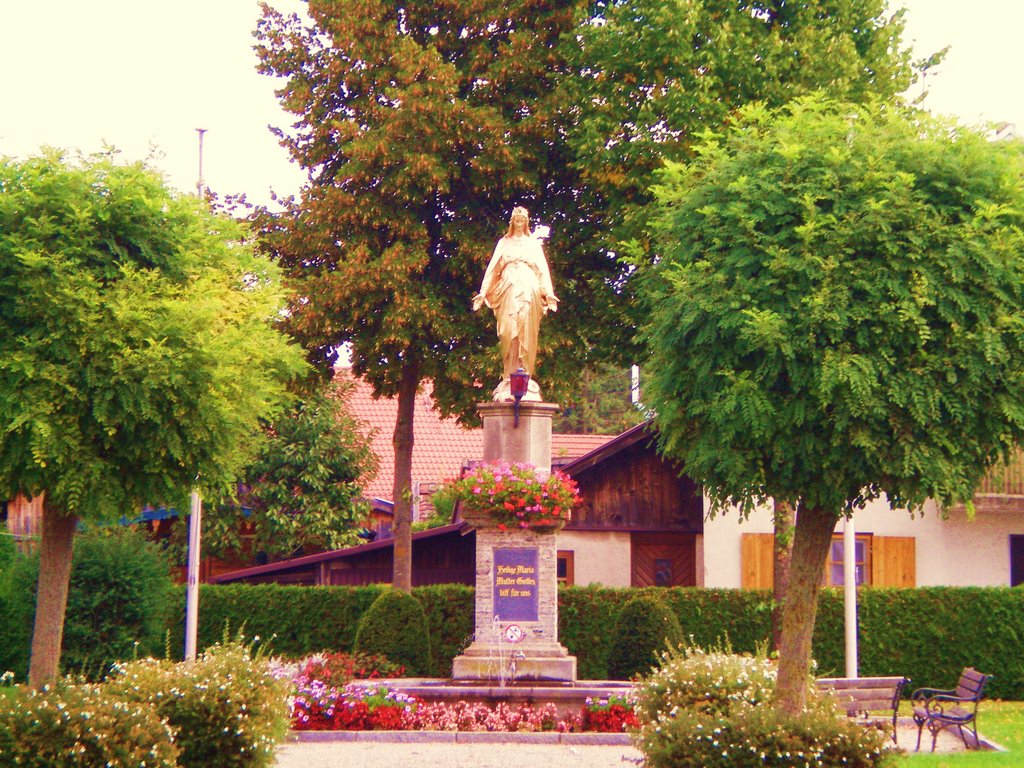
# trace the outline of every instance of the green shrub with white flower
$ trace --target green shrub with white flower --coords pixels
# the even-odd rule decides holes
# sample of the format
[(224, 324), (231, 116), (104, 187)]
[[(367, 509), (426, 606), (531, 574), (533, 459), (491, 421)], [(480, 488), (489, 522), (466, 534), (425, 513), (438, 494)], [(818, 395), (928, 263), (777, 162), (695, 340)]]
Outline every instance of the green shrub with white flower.
[(634, 737), (638, 748), (644, 753), (646, 768), (806, 768), (841, 765), (850, 768), (876, 768), (892, 758), (883, 748), (888, 737), (881, 731), (848, 720), (829, 698), (818, 695), (809, 680), (808, 706), (797, 716), (784, 715), (774, 710), (775, 665), (762, 654), (754, 656), (733, 654), (727, 651), (687, 648), (664, 653), (660, 668), (638, 684), (635, 690), (637, 712), (641, 725)]
[(573, 507), (579, 500), (576, 482), (557, 470), (546, 475), (531, 464), (498, 462), (481, 465), (447, 486), (445, 491), (460, 502), (463, 518), (472, 521), (491, 521), (499, 530), (528, 529), (546, 532), (558, 530), (569, 521)]
[(276, 746), (286, 734), (289, 720), (288, 683), (274, 676), (266, 659), (240, 642), (226, 642), (209, 648), (195, 661), (179, 663), (152, 659), (145, 659), (117, 665), (102, 687), (106, 695), (135, 704), (151, 706), (172, 727), (180, 753), (178, 761), (181, 768), (266, 768), (273, 764)]
[(127, 701), (111, 697), (99, 685), (62, 685), (41, 692), (25, 689), (12, 697), (0, 697), (0, 765), (27, 768), (81, 768), (85, 766), (105, 766), (109, 768), (178, 768), (178, 748), (171, 728), (148, 703)]
[(752, 706), (771, 701), (775, 695), (776, 665), (764, 655), (735, 654), (728, 649), (705, 650), (697, 647), (683, 647), (666, 651), (661, 654), (660, 664), (637, 688), (636, 696), (638, 713), (642, 720), (652, 721), (661, 713), (695, 710), (711, 715), (727, 714), (735, 703), (744, 703)]

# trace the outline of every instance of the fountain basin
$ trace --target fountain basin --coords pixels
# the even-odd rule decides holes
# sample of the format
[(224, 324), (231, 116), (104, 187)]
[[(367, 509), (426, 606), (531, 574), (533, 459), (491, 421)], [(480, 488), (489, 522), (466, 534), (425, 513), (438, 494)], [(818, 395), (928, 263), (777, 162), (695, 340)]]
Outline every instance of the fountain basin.
[(537, 706), (550, 703), (557, 706), (560, 716), (578, 715), (588, 698), (595, 699), (606, 698), (611, 695), (622, 696), (629, 694), (632, 689), (631, 683), (624, 681), (590, 680), (567, 682), (553, 682), (521, 679), (501, 685), (496, 681), (466, 680), (455, 680), (439, 678), (394, 678), (385, 680), (353, 681), (362, 684), (385, 684), (389, 689), (399, 691), (427, 702), (453, 703), (457, 701), (486, 704), (492, 706), (501, 703), (511, 706), (522, 704)]

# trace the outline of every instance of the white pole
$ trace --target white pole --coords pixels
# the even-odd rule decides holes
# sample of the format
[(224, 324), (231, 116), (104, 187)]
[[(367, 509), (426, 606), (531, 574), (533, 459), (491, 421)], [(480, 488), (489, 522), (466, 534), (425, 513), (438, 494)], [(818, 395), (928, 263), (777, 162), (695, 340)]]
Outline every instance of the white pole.
[(202, 200), (206, 198), (205, 193), (203, 175), (203, 140), (206, 129), (197, 128), (198, 138), (198, 168), (197, 195)]
[(632, 365), (630, 370), (631, 384), (631, 402), (633, 406), (638, 407), (640, 406), (640, 370), (638, 365)]
[(193, 490), (191, 496), (191, 510), (189, 521), (186, 602), (185, 643), (185, 661), (195, 660), (197, 653), (198, 600), (198, 592), (200, 557), (201, 521), (201, 513), (202, 505), (198, 490)]
[(853, 513), (845, 518), (843, 539), (844, 555), (844, 595), (846, 674), (847, 678), (858, 678), (857, 613), (856, 572), (856, 540)]

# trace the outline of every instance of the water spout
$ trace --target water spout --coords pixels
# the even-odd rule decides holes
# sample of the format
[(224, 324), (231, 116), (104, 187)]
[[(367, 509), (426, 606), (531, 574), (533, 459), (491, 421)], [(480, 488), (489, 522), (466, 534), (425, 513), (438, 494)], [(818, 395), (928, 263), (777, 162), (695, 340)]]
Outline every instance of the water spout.
[(510, 656), (508, 666), (508, 679), (510, 683), (515, 683), (517, 674), (517, 662), (520, 660), (525, 660), (526, 656), (522, 650), (516, 649), (510, 653)]

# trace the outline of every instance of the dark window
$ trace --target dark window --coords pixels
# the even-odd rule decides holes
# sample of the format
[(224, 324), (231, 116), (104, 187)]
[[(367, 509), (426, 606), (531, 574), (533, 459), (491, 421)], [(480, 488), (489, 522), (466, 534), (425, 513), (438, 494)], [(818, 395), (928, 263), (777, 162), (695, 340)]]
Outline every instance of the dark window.
[(574, 585), (574, 551), (570, 550), (557, 550), (556, 573), (558, 584)]
[(673, 586), (672, 569), (672, 563), (671, 559), (655, 559), (654, 565), (655, 575), (655, 586)]
[(1010, 582), (1011, 586), (1024, 585), (1024, 535), (1010, 535)]
[[(842, 586), (844, 582), (844, 543), (842, 535), (835, 535), (832, 540), (830, 548), (828, 561), (826, 565), (826, 584), (830, 586)], [(859, 586), (870, 584), (870, 548), (871, 540), (869, 535), (857, 535), (855, 542), (855, 583)]]

